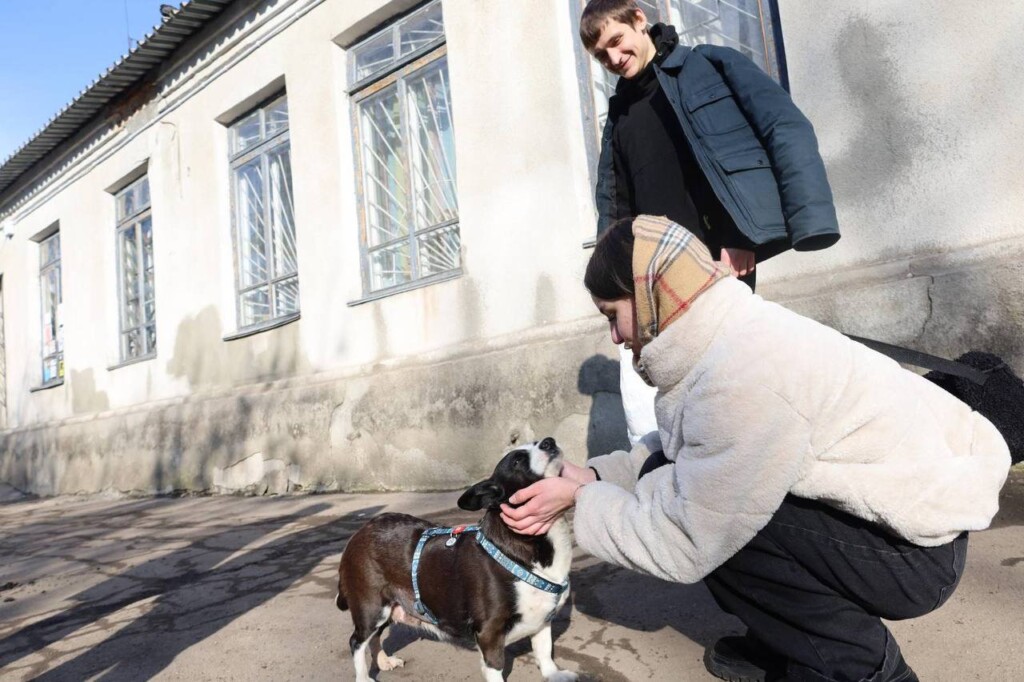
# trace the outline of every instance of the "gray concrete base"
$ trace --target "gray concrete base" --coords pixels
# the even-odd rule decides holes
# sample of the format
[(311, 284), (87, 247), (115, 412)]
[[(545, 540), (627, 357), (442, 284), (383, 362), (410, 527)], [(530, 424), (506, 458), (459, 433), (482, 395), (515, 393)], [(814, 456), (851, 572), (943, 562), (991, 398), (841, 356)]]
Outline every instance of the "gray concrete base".
[[(109, 500), (98, 497), (63, 497), (0, 505), (0, 680), (31, 680), (353, 680), (348, 647), (352, 619), (334, 607), (338, 559), (349, 536), (372, 515), (385, 511), (414, 513), (444, 525), (477, 518), (455, 509), (456, 493), (397, 493), (244, 498), (227, 496)], [(704, 586), (671, 584), (601, 563), (578, 551), (573, 563), (571, 604), (554, 619), (556, 663), (582, 674), (582, 680), (612, 682), (710, 680), (701, 663), (702, 649), (721, 635), (742, 632), (742, 624), (718, 610)], [(920, 619), (890, 624), (906, 656), (922, 680), (945, 682), (1018, 680), (1024, 677), (1024, 664), (1014, 655), (1024, 619), (1024, 472), (1016, 472), (1004, 490), (1002, 508), (991, 530), (972, 534), (965, 576), (949, 602), (936, 612)], [(385, 650), (406, 660), (406, 667), (379, 675), (379, 681), (479, 682), (479, 656), (475, 651), (421, 638), (404, 626), (394, 626), (385, 638)], [(526, 643), (508, 648), (509, 682), (541, 679)]]

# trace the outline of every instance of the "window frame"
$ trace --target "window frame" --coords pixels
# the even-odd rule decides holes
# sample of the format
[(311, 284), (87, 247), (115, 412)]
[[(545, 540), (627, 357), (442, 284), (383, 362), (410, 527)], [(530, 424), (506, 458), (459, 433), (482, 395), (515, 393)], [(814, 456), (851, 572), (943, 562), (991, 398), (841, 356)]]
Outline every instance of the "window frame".
[[(118, 328), (119, 366), (153, 358), (157, 355), (156, 325), (155, 254), (152, 244), (154, 238), (152, 220), (152, 197), (147, 174), (143, 174), (115, 193), (115, 232), (118, 278), (118, 307), (119, 315)], [(129, 329), (125, 329), (127, 298), (125, 288), (124, 255), (122, 234), (133, 228), (136, 229), (135, 241), (137, 266), (139, 274), (138, 287), (138, 297), (142, 322), (138, 325)], [(151, 257), (154, 271), (153, 296), (154, 314), (152, 322), (145, 321), (145, 257), (141, 226), (146, 218), (150, 218), (151, 246)], [(147, 189), (146, 194), (149, 200), (142, 208), (137, 208), (130, 214), (120, 217), (120, 207), (121, 197), (140, 188), (144, 183)], [(125, 336), (136, 329), (141, 332), (143, 351), (137, 355), (129, 357), (126, 352)], [(153, 326), (154, 344), (150, 349), (145, 327)]]
[(434, 5), (442, 5), (441, 0), (425, 0), (425, 1), (383, 23), (356, 40), (348, 49), (350, 54), (346, 67), (346, 76), (349, 82), (347, 94), (352, 95), (368, 87), (377, 81), (392, 74), (436, 49), (446, 44), (447, 37), (445, 33), (406, 55), (394, 60), (391, 64), (362, 78), (358, 78), (350, 55), (388, 31), (392, 32), (393, 39), (392, 46), (396, 53), (400, 52), (401, 31), (397, 28), (406, 20)]
[[(428, 43), (349, 86), (350, 110), (359, 230), (360, 273), (363, 297), (347, 304), (352, 306), (456, 278), (463, 275), (461, 220), (458, 204), (457, 188), (455, 188), (455, 217), (419, 229), (411, 212), (405, 235), (375, 244), (371, 247), (366, 185), (368, 172), (364, 157), (363, 126), (360, 108), (363, 103), (394, 85), (402, 111), (403, 157), (407, 154), (410, 130), (407, 124), (407, 82), (442, 61), (448, 83), (448, 103), (452, 130), (455, 125), (451, 112), (451, 84), (448, 72), (446, 33), (442, 34)], [(454, 226), (458, 235), (458, 266), (422, 277), (418, 240), (423, 235), (442, 231)], [(409, 246), (410, 279), (406, 282), (374, 289), (370, 254), (405, 243)], [(435, 5), (441, 6), (440, 0), (430, 0), (397, 17), (363, 37), (350, 48), (347, 70), (349, 79), (355, 76), (354, 51), (390, 30), (393, 35), (393, 49), (397, 49), (401, 34), (400, 27), (403, 21)], [(410, 201), (415, 201), (416, 191), (410, 180), (406, 191)], [(453, 185), (457, 185), (457, 170), (454, 171)]]
[[(50, 234), (38, 240), (40, 256), (39, 262), (40, 308), (40, 375), (41, 381), (39, 389), (62, 385), (65, 377), (64, 358), (64, 349), (61, 314), (61, 307), (63, 303), (62, 250), (59, 225)], [(57, 293), (57, 301), (53, 312), (54, 320), (54, 334), (56, 349), (55, 353), (47, 354), (45, 346), (46, 312), (46, 283), (48, 275), (56, 271)], [(50, 260), (45, 260), (47, 244), (53, 240), (57, 243), (56, 257)], [(56, 359), (56, 372), (53, 378), (45, 379), (47, 360)]]
[[(226, 338), (232, 339), (275, 328), (300, 318), (301, 312), (297, 241), (294, 197), (291, 195), (292, 236), (296, 245), (295, 270), (286, 274), (274, 275), (274, 226), (268, 215), (264, 215), (263, 237), (267, 248), (268, 277), (253, 284), (243, 286), (242, 275), (244, 271), (239, 200), (239, 169), (258, 158), (263, 179), (261, 196), (265, 213), (270, 210), (269, 155), (287, 145), (289, 176), (292, 181), (289, 192), (293, 192), (294, 182), (291, 166), (291, 148), (290, 144), (291, 114), (289, 107), (287, 126), (267, 136), (267, 111), (283, 100), (288, 108), (288, 92), (282, 88), (250, 107), (227, 124), (231, 206), (233, 263), (235, 279), (234, 295), (237, 332)], [(267, 286), (269, 299), (270, 317), (250, 324), (243, 324), (243, 295)], [(236, 134), (239, 124), (257, 112), (260, 128), (259, 141), (244, 149), (236, 152)], [(275, 316), (278, 284), (292, 279), (296, 281), (296, 305), (294, 311)]]

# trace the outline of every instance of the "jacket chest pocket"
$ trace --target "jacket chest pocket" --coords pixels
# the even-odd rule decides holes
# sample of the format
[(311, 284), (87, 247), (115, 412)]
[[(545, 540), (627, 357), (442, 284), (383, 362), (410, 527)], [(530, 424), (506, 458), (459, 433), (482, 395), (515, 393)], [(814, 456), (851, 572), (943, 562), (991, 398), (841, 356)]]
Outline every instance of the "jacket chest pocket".
[(685, 99), (685, 106), (691, 118), (702, 133), (709, 135), (716, 135), (732, 132), (748, 125), (747, 121), (734, 100), (728, 85), (720, 83), (695, 93)]

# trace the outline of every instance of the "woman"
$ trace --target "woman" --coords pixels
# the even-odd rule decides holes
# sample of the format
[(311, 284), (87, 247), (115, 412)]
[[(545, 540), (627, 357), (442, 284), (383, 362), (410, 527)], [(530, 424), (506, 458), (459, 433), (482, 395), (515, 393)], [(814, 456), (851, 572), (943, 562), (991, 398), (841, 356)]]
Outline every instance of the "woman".
[[(598, 558), (685, 584), (704, 580), (718, 604), (748, 625), (747, 636), (721, 639), (704, 654), (709, 671), (725, 679), (769, 679), (784, 672), (789, 680), (917, 680), (881, 619), (913, 618), (934, 610), (951, 595), (963, 572), (968, 532), (988, 527), (1011, 462), (1004, 440), (989, 422), (931, 383), (831, 329), (758, 297), (721, 267), (692, 235), (667, 219), (644, 216), (611, 227), (595, 247), (584, 281), (600, 312), (609, 319), (612, 341), (630, 346), (638, 371), (657, 388), (656, 413), (659, 430), (632, 449), (591, 459), (585, 469), (567, 463), (561, 478), (546, 480), (517, 493), (503, 509), (506, 522), (523, 534), (545, 532), (553, 519), (574, 505), (576, 542)], [(643, 464), (661, 445), (668, 463), (638, 479)]]

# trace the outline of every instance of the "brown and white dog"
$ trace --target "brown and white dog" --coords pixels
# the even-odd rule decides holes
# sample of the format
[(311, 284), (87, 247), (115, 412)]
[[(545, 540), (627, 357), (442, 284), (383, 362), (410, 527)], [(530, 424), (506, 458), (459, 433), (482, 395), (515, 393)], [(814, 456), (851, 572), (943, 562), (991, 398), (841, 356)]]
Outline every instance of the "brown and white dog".
[[(535, 587), (514, 576), (483, 549), (472, 531), (458, 535), (453, 544), (441, 536), (426, 542), (419, 561), (418, 578), (421, 600), (437, 620), (436, 626), (416, 614), (412, 577), (413, 556), (422, 533), (436, 524), (412, 516), (389, 513), (372, 519), (351, 537), (340, 561), (337, 606), (343, 610), (350, 609), (355, 629), (349, 643), (354, 660), (357, 682), (370, 682), (365, 649), (383, 672), (404, 664), (382, 652), (381, 634), (390, 623), (397, 622), (421, 628), (441, 638), (475, 640), (482, 656), (482, 670), (486, 682), (501, 682), (506, 645), (528, 636), (544, 679), (550, 682), (571, 682), (578, 679), (576, 673), (558, 669), (552, 659), (551, 616), (567, 600), (568, 588), (557, 595)], [(487, 509), (479, 525), (486, 538), (516, 564), (557, 585), (568, 581), (572, 550), (568, 521), (559, 518), (545, 536), (524, 536), (515, 533), (501, 521), (499, 506), (517, 491), (545, 477), (558, 476), (562, 468), (562, 455), (553, 438), (510, 449), (498, 464), (491, 477), (468, 488), (458, 501), (459, 508), (470, 510)]]

